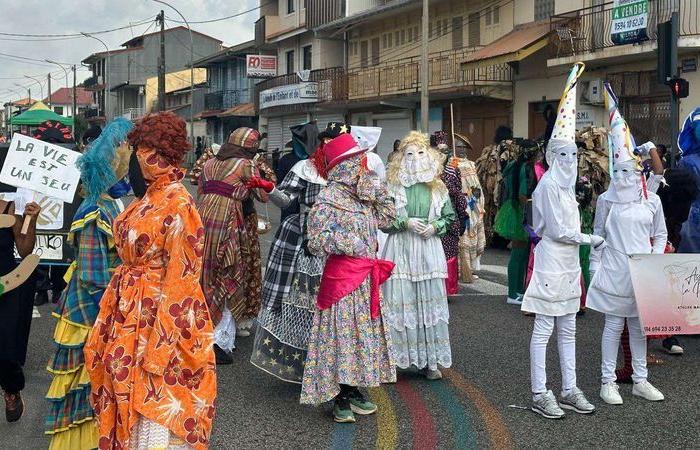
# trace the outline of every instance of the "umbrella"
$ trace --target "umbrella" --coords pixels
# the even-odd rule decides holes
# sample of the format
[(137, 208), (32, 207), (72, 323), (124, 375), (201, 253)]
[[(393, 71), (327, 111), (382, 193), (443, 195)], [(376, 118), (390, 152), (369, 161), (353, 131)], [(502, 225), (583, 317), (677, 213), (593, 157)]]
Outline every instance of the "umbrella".
[(48, 120), (60, 122), (65, 125), (73, 126), (73, 118), (67, 118), (53, 112), (43, 103), (39, 101), (34, 104), (33, 106), (23, 113), (11, 119), (11, 125), (38, 125)]

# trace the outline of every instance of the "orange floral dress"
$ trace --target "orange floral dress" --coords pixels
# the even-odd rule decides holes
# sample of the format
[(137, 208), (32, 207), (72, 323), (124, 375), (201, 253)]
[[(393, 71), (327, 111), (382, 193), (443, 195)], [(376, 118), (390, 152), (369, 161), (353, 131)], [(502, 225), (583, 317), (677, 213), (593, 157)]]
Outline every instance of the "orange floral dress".
[(123, 263), (117, 270), (101, 301), (100, 311), (85, 348), (85, 357), (92, 385), (92, 401), (98, 423), (100, 449), (128, 449), (138, 442), (136, 435), (139, 422), (152, 422), (168, 429), (173, 436), (198, 450), (207, 448), (215, 412), (216, 381), (212, 323), (200, 285), (204, 232), (200, 217), (189, 194), (180, 181), (184, 175), (183, 171), (169, 165), (153, 152), (138, 150), (145, 179), (152, 180), (144, 197), (135, 201), (115, 220), (113, 233), (118, 251)]

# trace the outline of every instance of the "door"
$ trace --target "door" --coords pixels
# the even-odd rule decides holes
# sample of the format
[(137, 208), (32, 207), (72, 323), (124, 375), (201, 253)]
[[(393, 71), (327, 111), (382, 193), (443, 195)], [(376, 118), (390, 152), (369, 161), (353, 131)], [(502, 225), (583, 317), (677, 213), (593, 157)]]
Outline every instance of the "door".
[(412, 128), (411, 125), (411, 121), (409, 117), (402, 118), (389, 118), (383, 119), (381, 118), (373, 120), (373, 126), (381, 127), (382, 131), (377, 148), (377, 152), (384, 162), (386, 163), (388, 155), (393, 149), (393, 144), (396, 139), (400, 140), (404, 138)]
[(464, 46), (463, 43), (463, 18), (461, 16), (452, 18), (452, 49), (460, 49)]
[(372, 65), (375, 66), (379, 65), (380, 61), (380, 39), (378, 38), (374, 38), (371, 42), (371, 46), (372, 54), (371, 58), (372, 62)]
[(360, 51), (361, 67), (364, 68), (368, 67), (369, 62), (368, 49), (368, 41), (362, 41), (360, 44)]
[(480, 41), (481, 34), (480, 27), (481, 15), (478, 13), (474, 13), (469, 15), (469, 47), (475, 47), (480, 46), (481, 42)]

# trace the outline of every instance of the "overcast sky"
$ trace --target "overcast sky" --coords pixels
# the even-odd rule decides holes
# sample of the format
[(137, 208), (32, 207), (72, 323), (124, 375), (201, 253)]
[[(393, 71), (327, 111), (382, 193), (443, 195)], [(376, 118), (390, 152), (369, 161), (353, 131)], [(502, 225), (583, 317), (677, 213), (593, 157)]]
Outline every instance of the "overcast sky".
[[(67, 34), (105, 30), (142, 22), (156, 16), (161, 8), (166, 12), (166, 28), (178, 25), (167, 19), (180, 19), (173, 10), (150, 0), (1, 0), (0, 33), (43, 34)], [(64, 72), (57, 66), (44, 62), (20, 61), (6, 54), (20, 56), (41, 60), (48, 59), (60, 62), (80, 64), (81, 60), (95, 52), (104, 51), (104, 46), (94, 39), (82, 37), (76, 39), (44, 38), (40, 41), (28, 41), (29, 37), (0, 35), (0, 105), (7, 101), (26, 97), (26, 88), (31, 86), (32, 98), (39, 98), (40, 92), (39, 85), (23, 76), (28, 75), (41, 79), (45, 98), (47, 73), (52, 72), (52, 90), (65, 86)], [(184, 15), (188, 21), (209, 20), (228, 16), (254, 8), (259, 5), (258, 0), (166, 0)], [(232, 45), (252, 39), (254, 35), (254, 24), (260, 13), (256, 10), (238, 17), (213, 23), (193, 24), (192, 29), (210, 35), (223, 41), (225, 45)], [(142, 35), (150, 24), (149, 33), (156, 27), (149, 22), (132, 28), (98, 35), (112, 49), (118, 49), (122, 43), (134, 36)], [(91, 74), (84, 68), (78, 71), (78, 83)]]

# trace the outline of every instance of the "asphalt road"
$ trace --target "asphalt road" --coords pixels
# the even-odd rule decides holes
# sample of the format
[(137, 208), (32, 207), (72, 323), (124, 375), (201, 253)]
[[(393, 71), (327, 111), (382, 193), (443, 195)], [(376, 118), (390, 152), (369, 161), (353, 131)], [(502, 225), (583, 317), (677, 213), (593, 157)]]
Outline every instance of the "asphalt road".
[[(462, 287), (462, 296), (451, 300), (450, 330), (454, 364), (442, 381), (429, 382), (409, 372), (400, 374), (398, 383), (371, 390), (369, 395), (381, 407), (377, 415), (359, 418), (357, 424), (333, 424), (330, 415), (331, 405), (315, 408), (298, 405), (299, 386), (281, 382), (253, 367), (248, 361), (253, 338), (238, 339), (234, 365), (219, 368), (217, 411), (211, 449), (288, 449), (311, 448), (325, 449), (454, 448), (646, 448), (682, 449), (700, 447), (700, 391), (698, 387), (700, 368), (700, 338), (681, 338), (686, 351), (682, 357), (662, 356), (666, 364), (650, 367), (650, 380), (667, 396), (664, 402), (652, 404), (631, 396), (631, 387), (625, 385), (620, 389), (626, 404), (616, 407), (603, 405), (599, 397), (600, 336), (604, 322), (599, 314), (590, 312), (578, 320), (577, 348), (578, 364), (578, 384), (599, 409), (591, 417), (569, 413), (562, 421), (549, 421), (519, 407), (529, 405), (529, 365), (528, 346), (533, 320), (521, 314), (517, 307), (505, 305), (507, 252), (491, 251), (486, 254), (482, 278), (472, 285)], [(18, 424), (0, 423), (0, 449), (44, 449), (49, 442), (43, 435), (43, 418), (47, 405), (43, 397), (51, 380), (44, 368), (53, 349), (51, 337), (54, 325), (50, 305), (39, 307), (41, 317), (34, 319), (26, 368), (25, 415)], [(548, 362), (551, 388), (556, 393), (561, 384), (554, 337), (551, 342)], [(272, 234), (263, 236), (263, 253), (266, 254)], [(651, 348), (660, 355), (660, 342), (651, 342)]]

